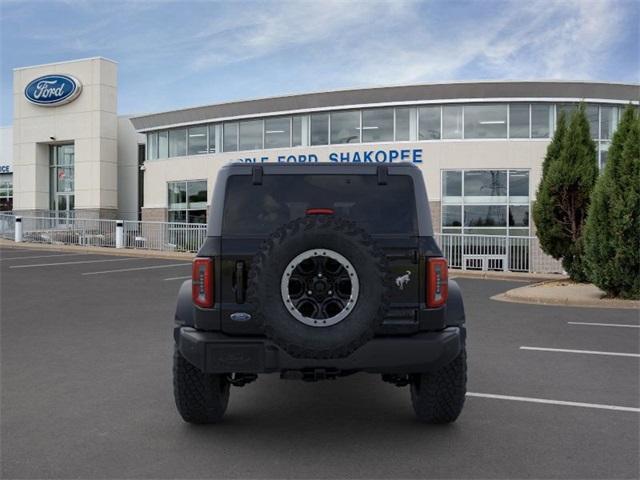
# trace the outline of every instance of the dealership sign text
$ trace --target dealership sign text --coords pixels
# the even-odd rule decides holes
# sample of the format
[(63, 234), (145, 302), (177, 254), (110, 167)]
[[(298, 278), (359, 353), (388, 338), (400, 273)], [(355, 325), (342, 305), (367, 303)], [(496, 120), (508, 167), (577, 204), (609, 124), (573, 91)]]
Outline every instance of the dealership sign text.
[(295, 154), (271, 156), (247, 157), (238, 159), (238, 161), (245, 163), (263, 163), (267, 162), (290, 163), (312, 163), (328, 161), (336, 163), (392, 163), (401, 162), (422, 163), (423, 159), (423, 149), (378, 149), (376, 150), (369, 150), (338, 152), (331, 152), (323, 159), (324, 155), (310, 154)]
[(34, 104), (44, 106), (56, 106), (68, 103), (77, 98), (81, 91), (82, 87), (80, 81), (73, 77), (68, 75), (47, 75), (32, 80), (26, 87), (24, 93), (27, 100)]

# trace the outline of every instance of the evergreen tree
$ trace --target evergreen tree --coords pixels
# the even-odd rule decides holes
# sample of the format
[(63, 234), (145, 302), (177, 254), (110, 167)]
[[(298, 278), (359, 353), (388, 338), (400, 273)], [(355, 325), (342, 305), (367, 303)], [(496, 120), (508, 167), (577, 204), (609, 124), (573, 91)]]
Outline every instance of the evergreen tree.
[(593, 195), (585, 230), (585, 260), (589, 279), (609, 295), (625, 298), (640, 298), (640, 119), (634, 107), (628, 106), (624, 112), (609, 149), (608, 159), (604, 172), (598, 180)]
[(584, 105), (580, 106), (572, 116), (568, 127), (563, 134), (558, 156), (549, 162), (543, 175), (533, 211), (538, 236), (543, 250), (556, 259), (562, 259), (563, 266), (573, 281), (587, 281), (583, 263), (583, 242), (582, 235), (591, 193), (598, 174), (595, 144), (591, 138)]

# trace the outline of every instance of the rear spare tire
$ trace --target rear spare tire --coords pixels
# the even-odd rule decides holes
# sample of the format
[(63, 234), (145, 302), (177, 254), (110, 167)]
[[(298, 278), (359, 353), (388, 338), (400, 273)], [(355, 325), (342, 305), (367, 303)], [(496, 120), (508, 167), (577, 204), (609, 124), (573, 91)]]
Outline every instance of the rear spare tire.
[(264, 244), (254, 259), (249, 275), (249, 299), (255, 307), (255, 313), (266, 335), (292, 355), (303, 358), (336, 358), (346, 356), (373, 337), (376, 328), (382, 321), (388, 306), (387, 291), (388, 286), (386, 258), (370, 236), (353, 222), (344, 219), (323, 215), (299, 218), (278, 229)]

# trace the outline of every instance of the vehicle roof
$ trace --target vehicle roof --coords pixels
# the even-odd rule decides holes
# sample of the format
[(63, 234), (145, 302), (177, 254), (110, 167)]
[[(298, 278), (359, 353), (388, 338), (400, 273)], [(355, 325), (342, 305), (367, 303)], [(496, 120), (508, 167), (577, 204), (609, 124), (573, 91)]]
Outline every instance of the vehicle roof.
[(320, 172), (327, 174), (335, 173), (340, 174), (350, 173), (375, 174), (379, 166), (384, 166), (391, 172), (398, 172), (409, 169), (412, 172), (419, 172), (419, 168), (411, 162), (404, 161), (395, 163), (351, 163), (325, 162), (303, 163), (249, 163), (237, 162), (229, 163), (222, 167), (221, 171), (227, 171), (227, 174), (250, 174), (255, 166), (262, 168), (264, 174), (308, 174), (311, 172)]

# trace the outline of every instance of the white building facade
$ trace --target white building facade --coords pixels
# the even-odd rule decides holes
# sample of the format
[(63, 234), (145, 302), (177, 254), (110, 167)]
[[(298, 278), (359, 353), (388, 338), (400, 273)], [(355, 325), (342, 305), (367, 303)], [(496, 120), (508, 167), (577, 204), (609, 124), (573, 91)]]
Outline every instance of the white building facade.
[(540, 178), (542, 162), (560, 112), (570, 112), (584, 102), (601, 167), (606, 163), (607, 151), (623, 107), (631, 103), (638, 106), (640, 85), (582, 82), (475, 82), (388, 87), (305, 94), (220, 104), (138, 116), (117, 116), (117, 64), (102, 57), (15, 69), (13, 90), (14, 114), (13, 127), (1, 129), (0, 207), (24, 215), (49, 215), (205, 223), (217, 171), (228, 161), (300, 163), (319, 162), (383, 163), (412, 162), (420, 168), (426, 181), (435, 231), (445, 233), (527, 236), (533, 233), (530, 210)]

